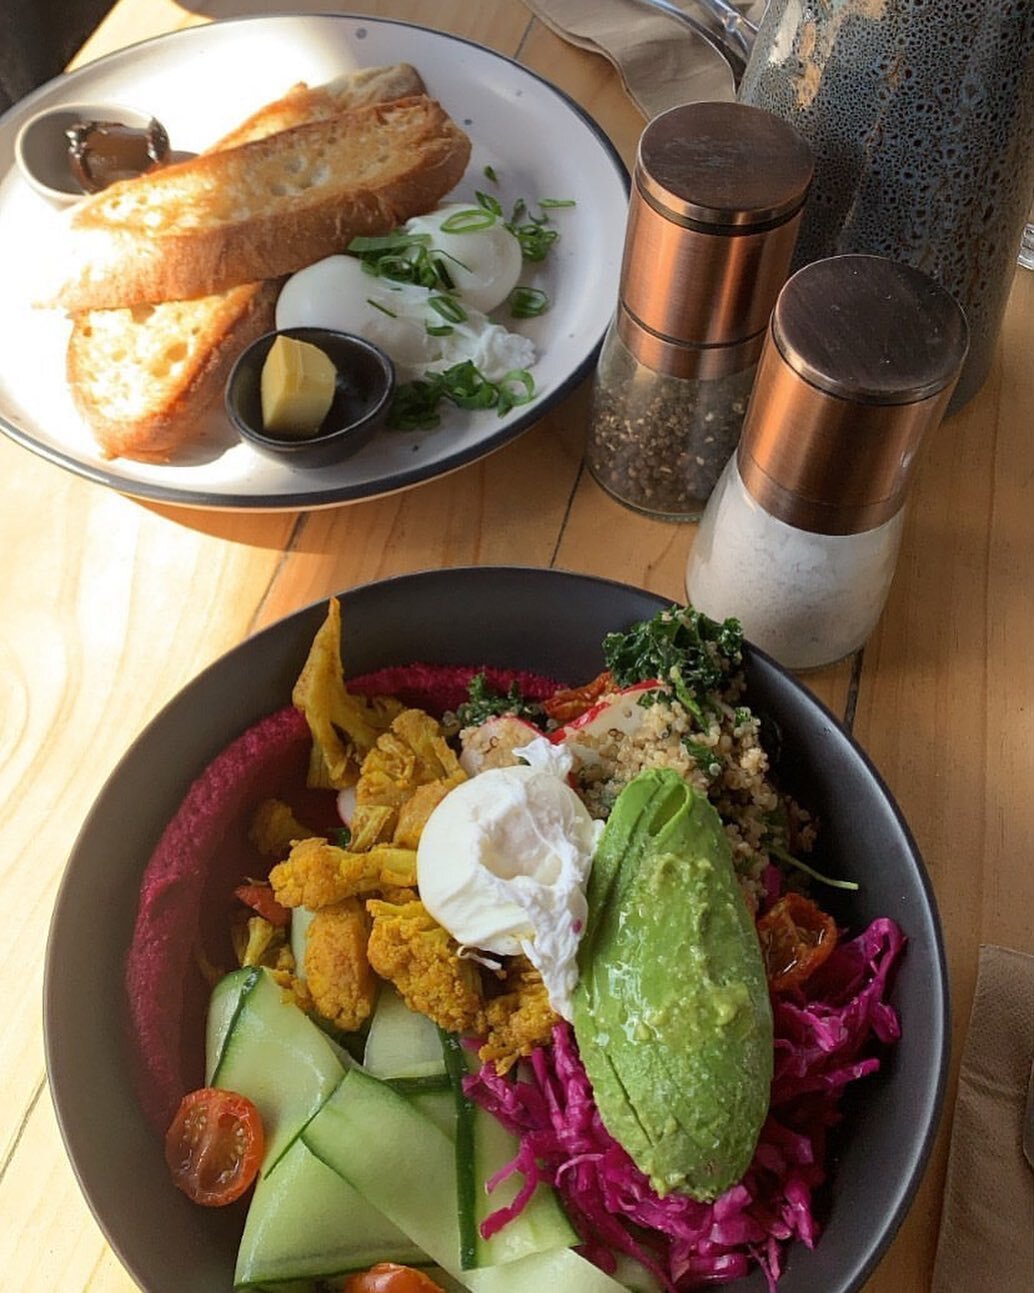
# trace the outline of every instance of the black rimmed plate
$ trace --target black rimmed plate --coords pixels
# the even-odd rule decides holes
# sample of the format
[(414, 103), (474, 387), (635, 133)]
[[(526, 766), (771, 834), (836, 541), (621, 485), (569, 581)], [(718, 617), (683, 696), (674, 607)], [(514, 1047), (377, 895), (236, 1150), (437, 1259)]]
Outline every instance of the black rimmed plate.
[[(0, 118), (0, 244), (19, 249), (8, 268), (0, 317), (0, 428), (22, 445), (66, 469), (126, 494), (173, 504), (229, 510), (295, 510), (353, 501), (403, 489), (469, 463), (513, 440), (589, 373), (616, 300), (629, 185), (623, 163), (599, 127), (560, 90), (508, 58), (468, 41), (410, 24), (346, 15), (300, 15), (234, 19), (176, 32), (121, 50), (43, 86)], [(472, 160), (455, 197), (466, 202), (480, 189), (497, 195), (508, 214), (516, 199), (573, 199), (576, 204), (549, 213), (561, 237), (542, 266), (528, 268), (521, 281), (546, 290), (553, 307), (538, 318), (513, 323), (536, 344), (536, 398), (501, 418), (494, 412), (446, 411), (441, 427), (431, 432), (382, 432), (355, 457), (313, 479), (312, 474), (267, 460), (239, 442), (220, 406), (205, 415), (198, 442), (171, 465), (103, 459), (73, 403), (64, 378), (68, 323), (61, 313), (32, 307), (52, 278), (66, 218), (30, 188), (14, 164), (14, 140), (22, 123), (44, 109), (86, 99), (137, 105), (163, 122), (176, 150), (199, 151), (300, 79), (319, 84), (352, 68), (399, 62), (413, 63), (434, 95), (473, 139)]]
[[(172, 1187), (159, 1144), (144, 1122), (130, 1083), (123, 976), (143, 867), (189, 785), (220, 749), (258, 719), (285, 704), (326, 607), (322, 602), (287, 618), (234, 649), (187, 686), (146, 729), (113, 773), (80, 834), (67, 868), (53, 916), (46, 961), (45, 1030), (50, 1085), (65, 1144), (85, 1195), (116, 1253), (149, 1293), (229, 1293), (242, 1213), (195, 1208)], [(780, 1293), (854, 1293), (871, 1273), (908, 1209), (927, 1160), (941, 1107), (948, 1052), (948, 990), (938, 918), (928, 879), (905, 822), (872, 765), (824, 707), (766, 656), (748, 652), (749, 701), (780, 733), (778, 780), (821, 818), (821, 866), (830, 873), (861, 881), (859, 893), (836, 892), (835, 916), (854, 931), (883, 914), (898, 920), (909, 940), (892, 995), (904, 1031), (879, 1072), (850, 1091), (823, 1201), (827, 1227), (814, 1251), (793, 1246)], [(576, 685), (601, 669), (604, 634), (650, 616), (665, 603), (652, 594), (600, 579), (543, 570), (479, 568), (409, 575), (343, 593), (344, 650), (350, 675), (416, 660), (524, 668)], [(764, 1280), (759, 1273), (731, 1287), (739, 1293), (764, 1293)]]

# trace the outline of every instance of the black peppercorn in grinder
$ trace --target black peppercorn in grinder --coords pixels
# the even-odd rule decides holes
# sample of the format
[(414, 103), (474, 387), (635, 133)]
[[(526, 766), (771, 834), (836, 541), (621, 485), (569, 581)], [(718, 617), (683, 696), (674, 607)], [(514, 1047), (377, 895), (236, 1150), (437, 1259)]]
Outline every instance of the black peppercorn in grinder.
[(634, 173), (617, 308), (598, 362), (586, 460), (595, 479), (618, 500), (634, 508), (670, 520), (696, 520), (737, 440), (771, 310), (788, 272), (803, 204), (812, 174), (811, 152), (794, 129), (765, 111), (729, 102), (705, 102), (676, 107), (652, 120), (641, 136)]

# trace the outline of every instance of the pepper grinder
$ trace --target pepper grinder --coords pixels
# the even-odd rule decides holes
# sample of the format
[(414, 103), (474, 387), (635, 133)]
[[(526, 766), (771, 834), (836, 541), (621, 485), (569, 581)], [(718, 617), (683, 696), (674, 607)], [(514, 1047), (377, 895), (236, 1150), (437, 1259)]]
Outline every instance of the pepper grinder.
[(812, 170), (811, 152), (795, 129), (763, 110), (729, 102), (700, 102), (673, 108), (652, 120), (639, 138), (616, 313), (602, 347), (595, 380), (586, 461), (600, 486), (629, 507), (669, 520), (697, 520), (740, 432), (770, 313), (788, 270)]
[(961, 308), (947, 291), (918, 269), (878, 256), (846, 255), (813, 262), (788, 279), (774, 309), (740, 442), (709, 502), (689, 558), (686, 585), (692, 605), (715, 619), (739, 618), (746, 637), (788, 667), (801, 670), (825, 666), (859, 649), (876, 625), (889, 591), (901, 538), (908, 487), (923, 436), (942, 421), (968, 349), (968, 328)]

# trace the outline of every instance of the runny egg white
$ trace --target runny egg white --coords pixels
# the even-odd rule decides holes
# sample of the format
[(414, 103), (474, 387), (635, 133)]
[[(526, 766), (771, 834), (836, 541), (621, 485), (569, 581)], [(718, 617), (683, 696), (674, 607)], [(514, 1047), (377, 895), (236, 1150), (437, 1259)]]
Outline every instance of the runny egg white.
[(536, 357), (533, 342), (486, 317), (488, 312), (504, 302), (517, 282), (522, 263), (519, 243), (500, 221), (477, 231), (455, 234), (441, 231), (440, 225), (456, 212), (471, 212), (470, 206), (452, 205), (409, 221), (405, 231), (427, 235), (443, 254), (465, 319), (444, 318), (430, 303), (443, 292), (368, 274), (356, 256), (332, 255), (292, 275), (282, 289), (276, 308), (277, 329), (307, 326), (323, 327), (363, 336), (385, 350), (395, 362), (399, 378), (404, 381), (469, 360), (491, 381), (498, 381), (512, 370), (532, 367)]

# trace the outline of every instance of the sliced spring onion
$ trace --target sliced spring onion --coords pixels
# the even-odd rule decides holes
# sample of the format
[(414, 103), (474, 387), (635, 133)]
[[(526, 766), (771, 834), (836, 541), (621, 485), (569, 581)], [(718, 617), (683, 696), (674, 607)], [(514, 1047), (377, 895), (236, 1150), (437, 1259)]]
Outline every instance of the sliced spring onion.
[(371, 298), (366, 298), (367, 304), (379, 310), (386, 315), (394, 319), (398, 317), (396, 313), (386, 307), (377, 301)]
[(493, 195), (487, 194), (481, 191), (476, 191), (475, 195), (478, 205), (498, 218), (503, 217), (503, 209), (500, 203)]
[(443, 232), (454, 233), (471, 232), (491, 227), (496, 221), (496, 216), (493, 212), (482, 207), (468, 208), (455, 212), (442, 222), (440, 227)]
[(534, 379), (526, 369), (511, 370), (498, 382), (489, 381), (470, 360), (454, 365), (443, 372), (429, 372), (422, 378), (401, 385), (397, 388), (388, 421), (389, 428), (403, 430), (428, 430), (440, 425), (439, 405), (447, 399), (458, 407), (475, 410), (494, 408), (503, 417), (515, 407), (528, 403), (535, 395)]
[(530, 373), (525, 368), (509, 371), (498, 383), (498, 409), (501, 417), (513, 408), (530, 402), (534, 395), (534, 382)]
[(397, 251), (405, 247), (422, 246), (430, 246), (431, 236), (427, 234), (409, 234), (399, 229), (387, 234), (375, 236), (356, 236), (348, 244), (345, 250), (352, 254), (358, 255), (389, 250)]
[(572, 207), (576, 205), (575, 199), (564, 199), (540, 198), (537, 203), (541, 208), (546, 209)]
[(498, 177), (496, 172), (491, 165), (486, 165), (483, 170), (485, 177), (491, 182), (498, 183)]
[(453, 335), (455, 331), (454, 327), (450, 324), (435, 325), (429, 322), (424, 324), (427, 335), (440, 337)]
[(517, 285), (511, 292), (508, 298), (511, 316), (515, 318), (530, 318), (539, 316), (548, 310), (550, 302), (545, 292), (540, 289), (521, 285)]
[(461, 323), (466, 321), (468, 316), (464, 308), (455, 297), (441, 295), (428, 298), (428, 306), (450, 323)]

